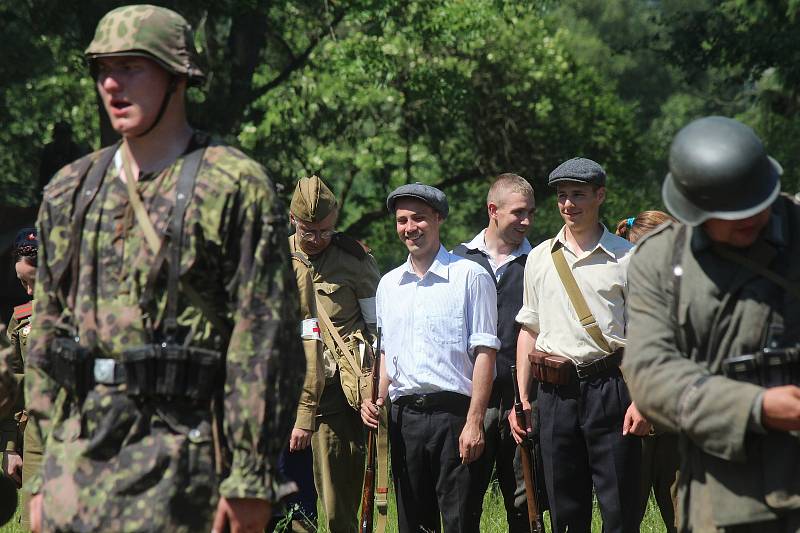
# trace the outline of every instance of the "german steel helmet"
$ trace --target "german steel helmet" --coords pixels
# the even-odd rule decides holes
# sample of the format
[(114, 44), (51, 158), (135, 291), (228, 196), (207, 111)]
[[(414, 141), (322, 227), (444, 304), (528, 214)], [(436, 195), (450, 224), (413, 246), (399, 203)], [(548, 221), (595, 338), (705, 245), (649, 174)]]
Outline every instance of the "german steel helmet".
[(710, 116), (693, 121), (678, 132), (672, 142), (669, 157), (669, 171), (663, 184), (662, 195), (665, 205), (676, 218), (689, 225), (698, 225), (711, 218), (738, 220), (752, 216), (767, 208), (776, 198), (780, 191), (781, 166), (767, 154), (761, 141), (751, 128), (735, 120), (719, 116)]
[(179, 14), (166, 8), (149, 5), (130, 5), (114, 9), (106, 14), (99, 22), (93, 39), (84, 54), (91, 64), (95, 58), (115, 56), (140, 56), (150, 58), (175, 75), (187, 76), (190, 85), (201, 85), (206, 77), (198, 65), (198, 55), (194, 46), (192, 30), (187, 21)]

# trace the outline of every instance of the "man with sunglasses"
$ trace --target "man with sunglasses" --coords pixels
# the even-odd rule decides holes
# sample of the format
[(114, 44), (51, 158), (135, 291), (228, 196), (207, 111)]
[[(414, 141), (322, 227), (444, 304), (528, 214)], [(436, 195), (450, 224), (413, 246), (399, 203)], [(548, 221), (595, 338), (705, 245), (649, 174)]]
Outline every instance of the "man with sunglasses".
[(365, 437), (359, 412), (361, 401), (360, 385), (371, 367), (371, 337), (376, 319), (375, 308), (375, 295), (380, 276), (376, 261), (358, 241), (334, 230), (339, 212), (336, 197), (318, 176), (299, 179), (291, 201), (290, 219), (296, 230), (289, 238), (291, 252), (302, 262), (294, 261), (295, 267), (311, 270), (316, 296), (317, 314), (324, 344), (324, 362), (325, 384), (321, 395), (316, 402), (305, 394), (300, 403), (316, 403), (316, 416), (303, 420), (299, 417), (294, 432), (312, 442), (315, 484), (324, 508), (329, 532), (351, 532), (356, 530), (365, 464)]

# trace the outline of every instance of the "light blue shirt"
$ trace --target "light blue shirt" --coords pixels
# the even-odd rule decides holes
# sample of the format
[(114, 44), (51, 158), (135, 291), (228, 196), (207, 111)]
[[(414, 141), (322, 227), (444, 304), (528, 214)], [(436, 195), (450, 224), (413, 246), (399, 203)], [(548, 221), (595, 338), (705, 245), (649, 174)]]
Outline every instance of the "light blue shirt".
[(389, 396), (393, 400), (405, 395), (449, 391), (471, 396), (475, 348), (481, 346), (499, 350), (500, 344), (496, 330), (497, 317), (496, 288), (491, 275), (475, 262), (461, 258), (448, 252), (441, 245), (436, 258), (423, 277), (419, 278), (413, 270), (410, 256), (404, 264), (384, 275), (378, 286), (376, 298), (378, 324), (382, 329), (382, 348), (388, 376), (390, 380)]

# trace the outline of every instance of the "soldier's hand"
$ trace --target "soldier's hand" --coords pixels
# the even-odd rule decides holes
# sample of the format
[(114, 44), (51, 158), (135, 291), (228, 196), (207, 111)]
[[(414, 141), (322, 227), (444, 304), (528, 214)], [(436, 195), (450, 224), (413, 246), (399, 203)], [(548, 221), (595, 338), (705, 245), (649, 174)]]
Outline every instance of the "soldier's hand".
[(313, 431), (297, 428), (293, 428), (290, 438), (289, 449), (290, 452), (294, 452), (306, 449), (310, 444)]
[(800, 388), (793, 385), (784, 386), (769, 388), (765, 390), (762, 403), (762, 425), (767, 429), (783, 431), (790, 431), (800, 429)]
[(509, 424), (512, 436), (517, 444), (521, 444), (524, 438), (525, 438), (532, 433), (532, 424), (531, 407), (529, 402), (523, 402), (523, 409), (525, 416), (525, 426), (524, 428), (518, 423), (516, 413), (514, 409), (510, 410), (508, 417)]
[(364, 399), (362, 402), (360, 411), (362, 420), (365, 425), (373, 429), (377, 429), (379, 422), (379, 408), (384, 405), (384, 399), (379, 397), (376, 403), (374, 403), (369, 399)]
[(271, 503), (265, 500), (254, 498), (230, 498), (220, 497), (217, 508), (212, 528), (212, 533), (222, 533), (228, 531), (232, 533), (263, 533), (271, 516)]
[(624, 418), (622, 434), (625, 435), (632, 434), (638, 436), (644, 436), (648, 434), (652, 428), (652, 426), (640, 412), (633, 402), (631, 403), (627, 410)]
[(32, 533), (40, 533), (42, 524), (42, 506), (43, 497), (41, 493), (32, 496), (29, 502), (29, 507), (30, 527)]
[(22, 474), (22, 469), (23, 459), (17, 452), (10, 452), (6, 451), (3, 462), (5, 474), (16, 482), (18, 487), (20, 487), (22, 482), (21, 476)]
[(485, 442), (483, 425), (472, 422), (468, 419), (459, 437), (459, 453), (462, 460), (462, 464), (468, 464), (478, 459), (482, 453), (484, 448)]

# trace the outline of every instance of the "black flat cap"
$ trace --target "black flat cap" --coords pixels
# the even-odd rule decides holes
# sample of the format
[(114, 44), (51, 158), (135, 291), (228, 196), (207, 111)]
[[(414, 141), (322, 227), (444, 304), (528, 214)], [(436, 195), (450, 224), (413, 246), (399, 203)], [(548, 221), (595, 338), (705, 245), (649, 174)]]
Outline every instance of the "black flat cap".
[(574, 181), (601, 186), (605, 186), (606, 174), (604, 170), (599, 164), (592, 160), (585, 158), (576, 157), (563, 162), (550, 173), (548, 181), (548, 185), (552, 186), (561, 181)]
[(417, 182), (417, 183), (402, 185), (390, 193), (387, 198), (386, 204), (390, 213), (394, 213), (396, 201), (400, 198), (407, 197), (415, 198), (421, 200), (435, 209), (445, 219), (449, 212), (449, 208), (446, 195), (440, 190), (431, 186)]

